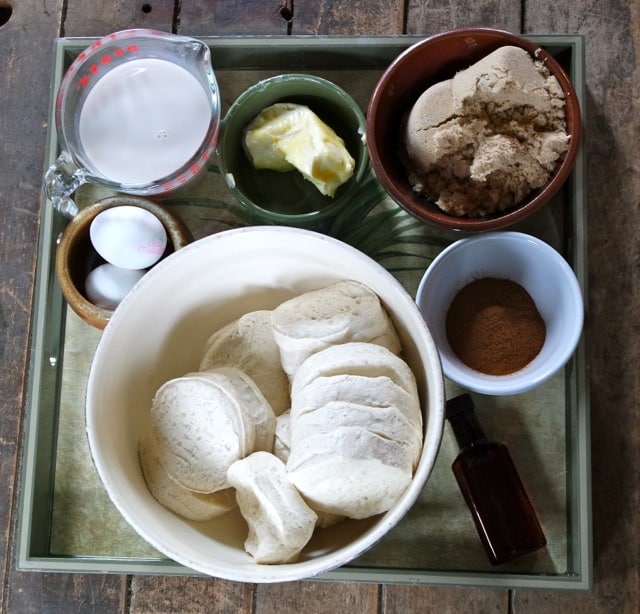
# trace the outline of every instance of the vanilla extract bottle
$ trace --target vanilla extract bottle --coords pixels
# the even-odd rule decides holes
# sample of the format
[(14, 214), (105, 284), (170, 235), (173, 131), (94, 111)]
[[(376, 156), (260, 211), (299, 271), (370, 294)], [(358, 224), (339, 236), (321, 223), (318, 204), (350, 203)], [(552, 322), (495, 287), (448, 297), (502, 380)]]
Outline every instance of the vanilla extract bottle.
[(506, 446), (502, 443), (491, 441), (487, 438), (476, 416), (474, 402), (469, 394), (463, 394), (447, 401), (446, 413), (461, 451), (451, 466), (467, 505), (471, 512), (477, 531), (492, 564), (497, 565), (514, 559), (546, 546), (546, 540), (531, 503)]

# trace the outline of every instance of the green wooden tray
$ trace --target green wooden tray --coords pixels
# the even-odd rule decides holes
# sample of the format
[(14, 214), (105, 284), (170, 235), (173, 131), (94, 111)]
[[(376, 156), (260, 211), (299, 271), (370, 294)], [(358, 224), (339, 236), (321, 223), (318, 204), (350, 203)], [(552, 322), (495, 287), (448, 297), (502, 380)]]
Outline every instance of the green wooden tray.
[[(588, 376), (584, 337), (567, 367), (542, 388), (518, 396), (499, 398), (475, 395), (480, 417), (489, 435), (508, 444), (545, 531), (549, 545), (542, 552), (493, 568), (488, 562), (449, 467), (458, 450), (447, 427), (435, 469), (420, 499), (396, 528), (375, 547), (353, 563), (320, 576), (321, 580), (583, 590), (590, 588), (592, 572), (590, 450)], [(42, 208), (32, 330), (16, 567), (23, 570), (43, 571), (191, 575), (196, 573), (160, 555), (132, 531), (109, 500), (93, 468), (84, 431), (84, 391), (88, 369), (100, 332), (83, 323), (67, 307), (58, 286), (53, 265), (57, 240), (66, 222), (45, 200)], [(295, 71), (319, 74), (343, 86), (365, 109), (373, 86), (386, 65), (420, 37), (210, 37), (203, 39), (210, 47), (223, 98), (223, 112), (246, 87), (268, 75)], [(391, 202), (372, 176), (352, 205), (365, 218), (355, 226), (347, 221), (325, 230), (359, 248), (387, 266), (414, 295), (420, 277), (435, 255), (460, 235), (436, 231), (410, 218)], [(586, 295), (586, 250), (585, 163), (582, 151), (571, 176), (554, 202), (515, 229), (541, 237), (562, 252), (572, 266)], [(204, 181), (181, 197), (167, 203), (192, 229), (197, 238), (234, 226), (251, 224), (225, 188), (214, 161)], [(530, 37), (551, 52), (569, 72), (584, 108), (584, 43), (580, 36), (552, 35)], [(58, 149), (53, 117), (53, 105), (58, 85), (69, 63), (95, 39), (57, 39), (54, 44), (46, 166), (55, 159)], [(76, 194), (81, 205), (106, 194), (85, 185)], [(450, 381), (446, 383), (449, 396), (458, 392)]]

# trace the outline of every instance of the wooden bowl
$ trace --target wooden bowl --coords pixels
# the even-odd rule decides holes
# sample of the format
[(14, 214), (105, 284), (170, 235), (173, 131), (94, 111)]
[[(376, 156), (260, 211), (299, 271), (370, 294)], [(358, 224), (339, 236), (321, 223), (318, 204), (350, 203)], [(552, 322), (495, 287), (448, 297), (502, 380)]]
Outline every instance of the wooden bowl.
[(96, 328), (104, 329), (114, 311), (97, 306), (87, 298), (84, 288), (87, 275), (103, 261), (92, 246), (89, 234), (91, 223), (96, 216), (106, 209), (121, 206), (136, 206), (151, 212), (161, 221), (167, 232), (168, 240), (166, 249), (161, 259), (190, 243), (193, 239), (191, 232), (181, 220), (162, 206), (143, 198), (122, 195), (103, 199), (80, 210), (63, 232), (56, 252), (55, 267), (58, 280), (64, 296), (71, 308), (85, 321)]

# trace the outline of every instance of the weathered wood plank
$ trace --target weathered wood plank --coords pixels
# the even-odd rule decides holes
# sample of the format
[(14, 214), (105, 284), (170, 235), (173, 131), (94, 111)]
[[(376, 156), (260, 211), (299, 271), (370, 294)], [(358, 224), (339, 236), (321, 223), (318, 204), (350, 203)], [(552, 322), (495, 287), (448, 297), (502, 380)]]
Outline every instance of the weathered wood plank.
[(521, 25), (521, 3), (507, 0), (409, 0), (407, 12), (406, 33), (411, 34), (433, 34), (455, 28), (475, 26), (493, 27), (519, 33)]
[[(43, 170), (50, 72), (51, 42), (59, 31), (62, 2), (49, 2), (45, 11), (41, 2), (25, 0), (20, 3), (11, 2), (13, 9), (9, 20), (0, 27), (0, 136), (0, 170), (2, 181), (0, 192), (0, 319), (0, 446), (0, 482), (3, 486), (0, 502), (0, 562), (2, 578), (0, 589), (0, 611), (44, 611), (39, 606), (47, 600), (46, 595), (54, 584), (38, 574), (15, 572), (13, 550), (10, 543), (10, 535), (15, 535), (18, 486), (15, 481), (19, 464), (22, 409), (30, 323), (36, 249), (38, 234), (40, 180)], [(62, 587), (59, 578), (55, 584)]]
[(359, 613), (375, 613), (378, 608), (378, 585), (370, 584), (334, 583), (308, 581), (283, 584), (265, 585), (259, 586), (257, 590), (257, 600), (255, 614), (299, 614), (306, 611), (314, 614)]
[(225, 35), (248, 34), (255, 35), (278, 34), (287, 34), (288, 20), (281, 12), (287, 0), (217, 0), (213, 2), (182, 2), (179, 17), (179, 33), (187, 35)]
[(126, 576), (85, 574), (58, 574), (25, 572), (21, 574), (12, 576), (9, 595), (3, 610), (9, 613), (32, 614), (51, 614), (71, 612), (75, 614), (112, 613), (126, 611), (127, 581)]
[[(421, 34), (430, 35), (460, 27), (475, 26), (495, 27), (517, 32), (520, 26), (520, 6), (508, 0), (491, 0), (455, 2), (448, 0), (436, 0), (425, 2), (418, 0), (410, 0), (408, 7), (406, 21), (406, 33), (411, 34)], [(391, 613), (403, 611), (407, 613), (428, 611), (441, 612), (508, 612), (508, 590), (467, 590), (440, 588), (396, 586), (390, 585), (383, 588), (382, 611)]]
[(431, 587), (404, 585), (400, 586), (382, 586), (382, 612), (389, 613), (417, 614), (427, 612), (432, 612), (440, 614), (456, 614), (462, 612), (466, 614), (478, 614), (490, 612), (496, 614), (509, 612), (509, 599), (508, 592), (504, 590), (437, 588)]
[[(294, 0), (291, 34), (378, 34), (401, 33), (403, 20), (403, 3), (399, 0), (388, 1), (378, 0), (340, 0), (334, 1)], [(352, 583), (297, 582), (284, 584), (257, 586), (256, 613), (267, 614), (274, 612), (285, 614), (302, 612), (311, 608), (314, 613), (355, 612), (377, 612), (378, 585), (371, 585)]]
[[(347, 34), (402, 34), (404, 17), (403, 4), (400, 0), (387, 1), (379, 0), (340, 0), (334, 1), (296, 0), (293, 4), (292, 34), (336, 35)], [(339, 583), (331, 584), (310, 581), (276, 585), (258, 586), (257, 591), (256, 614), (268, 614), (272, 612), (294, 613), (311, 609), (314, 613), (353, 612), (378, 612), (378, 586), (352, 583)]]
[[(8, 485), (14, 483), (19, 445), (20, 423), (27, 355), (40, 205), (40, 185), (43, 169), (48, 107), (52, 41), (61, 33), (62, 1), (48, 2), (45, 7), (40, 1), (25, 0), (13, 4), (12, 18), (0, 29), (0, 45), (2, 56), (0, 64), (0, 95), (2, 99), (0, 118), (0, 167), (2, 173), (0, 243), (2, 266), (0, 270), (0, 356), (3, 366), (0, 377), (2, 400), (0, 416), (0, 483)], [(123, 609), (126, 595), (126, 578), (115, 576), (42, 574), (15, 571), (14, 550), (7, 545), (10, 529), (15, 536), (17, 514), (15, 494), (19, 491), (6, 487), (7, 496), (0, 497), (1, 542), (3, 574), (1, 610), (9, 612), (116, 611)], [(76, 34), (90, 34), (94, 32), (75, 30)]]
[(152, 0), (148, 2), (125, 0), (117, 0), (106, 2), (99, 0), (69, 0), (62, 29), (62, 36), (101, 36), (120, 30), (132, 28), (152, 28), (170, 32), (173, 31), (175, 4), (174, 0)]
[(637, 612), (640, 607), (640, 584), (638, 580), (638, 554), (640, 550), (640, 501), (637, 492), (640, 481), (640, 433), (637, 427), (637, 403), (640, 381), (637, 368), (640, 358), (637, 336), (640, 329), (637, 272), (640, 256), (638, 237), (640, 233), (640, 170), (638, 166), (640, 118), (636, 112), (640, 93), (640, 72), (637, 55), (640, 29), (640, 11), (637, 1), (627, 0), (613, 3), (600, 0), (582, 3), (526, 3), (525, 32), (578, 32), (586, 37), (587, 96), (585, 134), (587, 174), (589, 290), (588, 301), (589, 362), (591, 366), (592, 475), (594, 562), (594, 589), (587, 594), (573, 595), (545, 592), (515, 591), (514, 608), (521, 613), (584, 612)]
[(200, 614), (204, 612), (215, 612), (221, 614), (250, 614), (253, 609), (253, 585), (238, 583), (218, 579), (202, 578), (162, 577), (135, 576), (132, 580), (132, 589), (130, 605), (130, 611), (143, 613), (152, 612), (179, 612), (183, 614)]
[(292, 30), (292, 34), (328, 34), (332, 35), (355, 34), (365, 34), (369, 35), (384, 34), (402, 34), (404, 21), (404, 2), (400, 0), (309, 0), (303, 1), (295, 0)]

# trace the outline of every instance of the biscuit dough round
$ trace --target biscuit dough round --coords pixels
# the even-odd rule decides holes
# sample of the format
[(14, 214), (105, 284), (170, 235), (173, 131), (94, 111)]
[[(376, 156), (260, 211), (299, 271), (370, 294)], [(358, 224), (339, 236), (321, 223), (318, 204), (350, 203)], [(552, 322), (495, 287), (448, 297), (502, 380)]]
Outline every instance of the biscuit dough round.
[(152, 438), (142, 438), (139, 444), (139, 455), (140, 463), (147, 486), (153, 497), (163, 506), (184, 518), (195, 521), (206, 521), (221, 516), (236, 507), (235, 491), (230, 488), (208, 494), (197, 493), (186, 488), (171, 479), (159, 461), (156, 446)]
[(409, 393), (417, 396), (418, 392), (414, 373), (404, 360), (384, 346), (372, 343), (360, 342), (350, 342), (331, 346), (312, 355), (304, 361), (296, 373), (291, 386), (291, 395), (295, 396), (298, 392), (317, 378), (335, 375), (361, 375), (370, 377), (387, 376)]
[(235, 367), (245, 372), (258, 386), (271, 406), (276, 416), (289, 408), (289, 382), (280, 362), (280, 352), (273, 335), (270, 310), (259, 310), (245, 314), (212, 334), (205, 345), (199, 369), (204, 371), (219, 367)]
[(229, 466), (252, 451), (255, 443), (255, 427), (253, 422), (243, 411), (237, 398), (232, 390), (201, 377), (181, 377), (168, 381), (159, 388), (152, 402), (151, 415), (152, 432), (157, 444), (158, 459), (170, 477), (186, 488), (200, 493), (211, 493), (228, 487), (226, 475)]
[(320, 408), (330, 402), (339, 401), (347, 402), (370, 407), (394, 407), (403, 413), (415, 428), (422, 430), (422, 416), (419, 397), (409, 393), (387, 376), (367, 377), (369, 376), (344, 374), (316, 378), (292, 398), (292, 405), (291, 412), (293, 424), (299, 415)]
[(395, 353), (400, 352), (400, 342), (396, 331), (378, 296), (365, 285), (354, 281), (347, 280), (332, 284), (320, 289), (302, 294), (279, 305), (272, 313), (272, 323), (275, 339), (280, 349), (281, 360), (285, 372), (292, 378), (299, 367), (309, 356), (332, 345), (355, 341), (364, 341), (383, 345)]
[(273, 447), (276, 422), (276, 417), (270, 405), (255, 382), (244, 372), (235, 367), (219, 367), (205, 371), (190, 374), (186, 377), (198, 377), (206, 379), (232, 393), (245, 417), (249, 417), (253, 423), (255, 433), (254, 444), (251, 451), (256, 451), (260, 450), (271, 451)]

